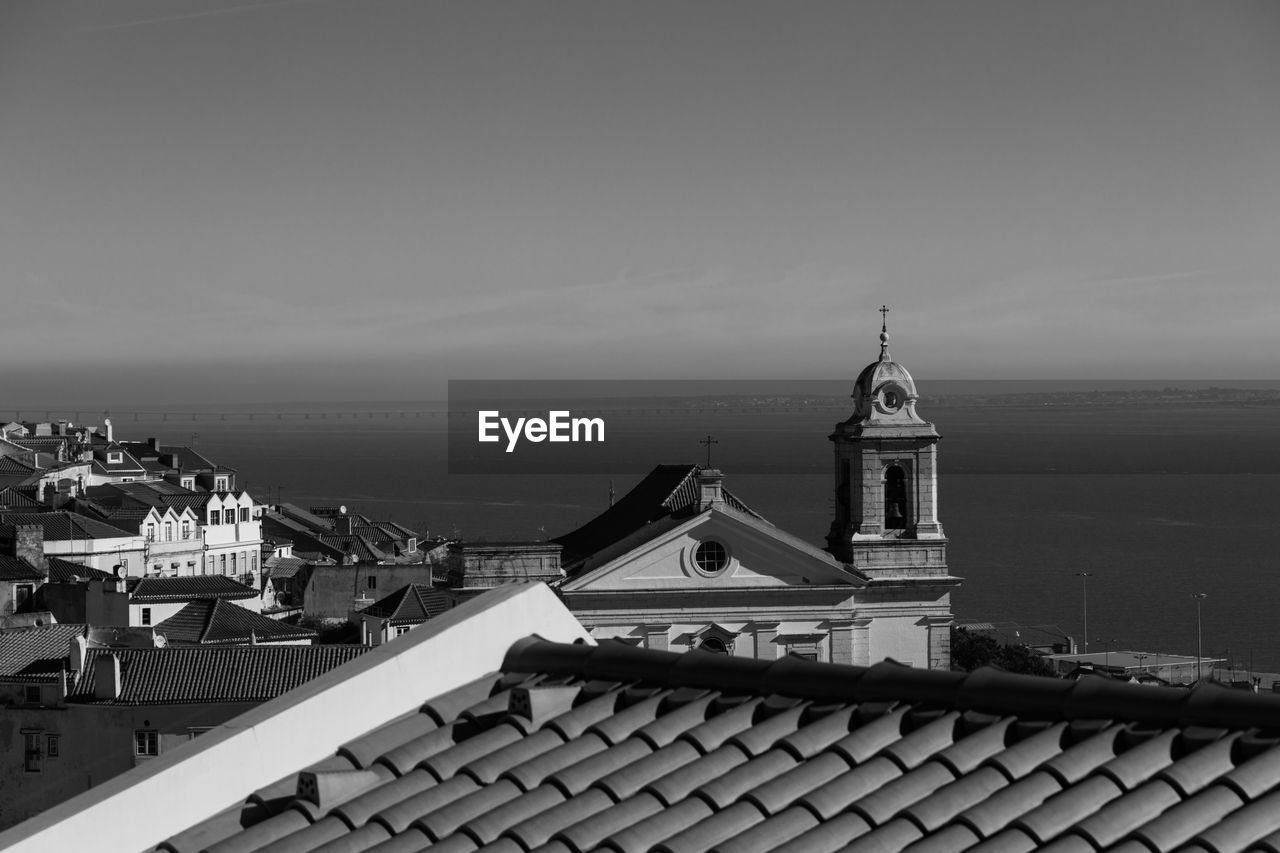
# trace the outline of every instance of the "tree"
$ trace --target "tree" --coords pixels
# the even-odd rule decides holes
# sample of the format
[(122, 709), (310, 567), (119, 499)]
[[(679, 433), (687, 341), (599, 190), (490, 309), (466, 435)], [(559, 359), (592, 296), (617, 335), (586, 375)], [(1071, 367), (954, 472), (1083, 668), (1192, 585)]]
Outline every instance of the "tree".
[(984, 633), (975, 633), (961, 627), (953, 627), (951, 635), (951, 669), (969, 672), (986, 665), (995, 666), (1008, 672), (1044, 676), (1055, 676), (1052, 667), (1040, 656), (1024, 645), (1006, 645), (999, 642), (993, 637)]

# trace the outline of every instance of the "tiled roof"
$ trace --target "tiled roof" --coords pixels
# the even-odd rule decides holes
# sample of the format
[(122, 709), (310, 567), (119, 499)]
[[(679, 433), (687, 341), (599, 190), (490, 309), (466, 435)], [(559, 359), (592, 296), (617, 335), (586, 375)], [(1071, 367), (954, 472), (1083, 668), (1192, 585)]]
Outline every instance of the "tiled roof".
[(25, 560), (10, 555), (0, 555), (0, 581), (43, 581), (45, 576)]
[(36, 469), (28, 465), (13, 457), (4, 456), (0, 456), (0, 475), (15, 476), (24, 476), (31, 475)]
[(331, 535), (316, 535), (314, 539), (334, 552), (334, 556), (352, 556), (359, 562), (376, 562), (387, 559), (388, 555), (380, 549), (374, 546), (362, 536), (333, 534)]
[(260, 593), (253, 588), (240, 583), (232, 578), (220, 575), (199, 575), (180, 577), (147, 577), (137, 579), (130, 584), (130, 604), (145, 604), (188, 601), (204, 598), (213, 598), (235, 600), (257, 597)]
[(44, 541), (67, 541), (75, 539), (126, 538), (137, 535), (127, 531), (87, 517), (73, 513), (63, 511), (44, 513), (29, 513), (7, 512), (0, 514), (0, 522), (6, 525), (40, 525), (44, 529)]
[(423, 622), (447, 609), (447, 596), (445, 592), (426, 584), (407, 584), (359, 612), (365, 615), (388, 620), (391, 625), (415, 624)]
[(332, 532), (332, 525), (329, 520), (314, 514), (295, 505), (287, 502), (278, 505), (278, 515), (303, 526), (303, 529), (309, 529), (313, 532), (322, 533)]
[[(345, 645), (250, 645), (246, 646), (196, 646), (147, 649), (91, 649), (86, 656), (84, 674), (67, 698), (69, 702), (89, 704), (144, 705), (214, 702), (262, 702), (286, 692), (333, 668), (349, 661), (366, 651), (366, 647)], [(94, 699), (96, 657), (114, 653), (121, 661), (121, 693), (116, 699)]]
[(73, 578), (77, 577), (83, 580), (92, 579), (110, 579), (114, 577), (111, 573), (56, 557), (49, 557), (49, 581), (69, 581)]
[(23, 489), (17, 485), (0, 489), (0, 508), (18, 511), (33, 511), (38, 510), (41, 504), (28, 492), (32, 490)]
[(211, 496), (207, 493), (198, 493), (184, 490), (183, 493), (164, 494), (160, 496), (161, 505), (172, 507), (179, 512), (186, 507), (195, 510), (203, 510), (209, 503)]
[(53, 681), (59, 678), (62, 671), (67, 668), (67, 659), (69, 655), (69, 643), (72, 637), (85, 634), (86, 626), (77, 624), (56, 624), (39, 627), (19, 628), (0, 631), (0, 681)]
[(266, 643), (315, 639), (318, 635), (315, 631), (275, 620), (221, 599), (201, 599), (192, 602), (172, 616), (155, 626), (155, 632), (164, 636), (169, 644), (229, 645), (249, 643), (253, 641)]
[(263, 566), (268, 569), (271, 579), (281, 579), (290, 578), (307, 565), (307, 561), (297, 557), (275, 557), (268, 559)]
[[(606, 548), (646, 525), (667, 517), (689, 515), (696, 509), (699, 497), (698, 474), (702, 469), (695, 465), (659, 465), (611, 507), (581, 527), (552, 540), (563, 546), (562, 565), (570, 572), (587, 557)], [(726, 505), (757, 518), (762, 518), (726, 489), (723, 493)]]
[(158, 850), (279, 853), (308, 850), (468, 851), (722, 851), (1026, 851), (1277, 850), (1280, 846), (1280, 698), (1206, 685), (1192, 690), (1011, 675), (988, 668), (971, 674), (916, 670), (888, 662), (868, 668), (815, 663), (793, 658), (765, 661), (694, 652), (679, 655), (606, 642), (597, 647), (555, 644), (531, 638), (512, 647), (501, 673), (446, 694), (340, 748), (334, 756), (252, 795), (241, 812), (222, 813), (159, 846)]

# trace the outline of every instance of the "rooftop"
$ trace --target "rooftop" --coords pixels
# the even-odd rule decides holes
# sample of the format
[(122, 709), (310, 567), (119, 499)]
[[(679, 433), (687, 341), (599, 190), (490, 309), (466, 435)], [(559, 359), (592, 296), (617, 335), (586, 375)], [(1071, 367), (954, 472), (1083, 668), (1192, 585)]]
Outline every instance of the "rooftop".
[(71, 637), (85, 634), (85, 626), (80, 624), (56, 624), (38, 627), (8, 629), (0, 631), (0, 681), (49, 682), (57, 680), (66, 667)]
[[(692, 513), (696, 509), (699, 498), (698, 474), (702, 469), (695, 465), (659, 465), (607, 510), (577, 529), (552, 540), (563, 547), (562, 564), (570, 573), (586, 558), (647, 525), (663, 518)], [(762, 518), (726, 489), (722, 492), (726, 505), (758, 519)]]
[(147, 604), (189, 601), (206, 598), (215, 598), (237, 600), (252, 598), (261, 595), (258, 591), (229, 577), (218, 575), (200, 575), (180, 577), (146, 577), (133, 580), (130, 585), (130, 604)]
[(96, 539), (131, 538), (136, 534), (90, 518), (66, 511), (56, 512), (7, 512), (0, 515), (0, 534), (12, 536), (11, 527), (18, 525), (37, 525), (43, 528), (44, 542)]
[(447, 609), (447, 594), (427, 584), (409, 584), (393, 592), (361, 611), (361, 614), (389, 620), (391, 625), (415, 624), (420, 623)]
[[(204, 646), (139, 649), (90, 649), (86, 655), (84, 675), (67, 698), (68, 703), (106, 705), (153, 705), (216, 702), (262, 702), (279, 696), (364, 653), (366, 647), (346, 645), (243, 645), (239, 646)], [(122, 690), (118, 697), (101, 699), (95, 697), (95, 661), (99, 656), (114, 654), (120, 659)]]
[(164, 636), (169, 645), (220, 645), (247, 644), (251, 642), (272, 643), (312, 640), (318, 636), (315, 631), (269, 618), (222, 599), (208, 598), (193, 601), (175, 614), (155, 626), (155, 632)]
[[(323, 754), (246, 789), (243, 804), (184, 825), (156, 850), (217, 852), (373, 849), (464, 851), (771, 851), (1029, 849), (1096, 850), (1246, 849), (1277, 850), (1280, 841), (1280, 698), (1206, 685), (1184, 691), (1089, 679), (1072, 682), (982, 670), (966, 673), (917, 670), (888, 662), (866, 667), (643, 650), (618, 642), (565, 644), (529, 637), (510, 646), (499, 668), (442, 693), (422, 665), (453, 643), (524, 629), (514, 611), (488, 614), (486, 602), (533, 607), (552, 620), (555, 598), (504, 589), (465, 605), (338, 672), (324, 684), (227, 725), (222, 741), (290, 714), (312, 721), (304, 733), (313, 743), (344, 727), (353, 734)], [(387, 705), (381, 723), (364, 728), (326, 712), (328, 692), (345, 685), (360, 693), (376, 684), (417, 702), (403, 711)], [(139, 783), (180, 767), (187, 752), (132, 778)], [(217, 737), (202, 745), (200, 768), (213, 768)], [(384, 681), (364, 681), (375, 666), (395, 667)], [(258, 732), (253, 744), (272, 743)]]

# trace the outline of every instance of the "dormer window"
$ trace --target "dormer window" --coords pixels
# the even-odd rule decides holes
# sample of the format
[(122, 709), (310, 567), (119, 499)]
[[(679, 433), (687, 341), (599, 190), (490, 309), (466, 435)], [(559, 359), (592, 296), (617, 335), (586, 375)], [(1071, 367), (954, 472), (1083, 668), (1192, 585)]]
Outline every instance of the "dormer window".
[(227, 491), (227, 479), (224, 477), (220, 477), (215, 479), (215, 491)]
[(220, 510), (209, 510), (209, 525), (217, 525), (221, 523), (221, 514)]
[(123, 462), (123, 452), (107, 452), (107, 458), (108, 464), (119, 464)]

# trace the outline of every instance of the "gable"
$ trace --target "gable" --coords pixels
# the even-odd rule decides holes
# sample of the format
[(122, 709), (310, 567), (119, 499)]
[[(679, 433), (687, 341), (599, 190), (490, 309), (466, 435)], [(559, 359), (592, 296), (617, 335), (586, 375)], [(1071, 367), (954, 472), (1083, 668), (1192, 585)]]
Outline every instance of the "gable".
[[(830, 555), (760, 520), (728, 508), (717, 507), (678, 523), (656, 524), (619, 544), (619, 553), (611, 554), (607, 562), (563, 584), (565, 592), (738, 589), (780, 588), (863, 584), (861, 578), (845, 571)], [(723, 568), (716, 569), (718, 558), (723, 560)], [(721, 553), (712, 542), (723, 548)]]

